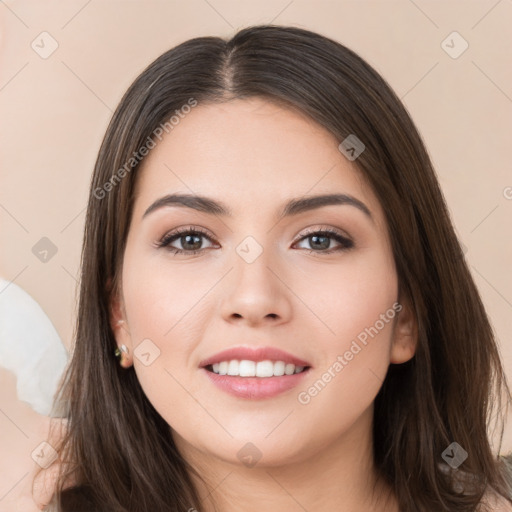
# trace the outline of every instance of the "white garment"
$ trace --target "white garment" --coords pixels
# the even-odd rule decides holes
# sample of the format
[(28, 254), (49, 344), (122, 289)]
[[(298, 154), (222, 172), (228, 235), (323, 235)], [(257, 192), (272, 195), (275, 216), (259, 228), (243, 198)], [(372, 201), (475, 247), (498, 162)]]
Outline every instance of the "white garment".
[[(36, 301), (20, 287), (13, 283), (0, 278), (0, 366), (14, 373), (17, 379), (17, 391), (18, 399), (27, 403), (37, 412), (44, 415), (50, 414), (55, 392), (68, 362), (68, 353), (51, 321)], [(61, 416), (58, 411), (54, 416)]]

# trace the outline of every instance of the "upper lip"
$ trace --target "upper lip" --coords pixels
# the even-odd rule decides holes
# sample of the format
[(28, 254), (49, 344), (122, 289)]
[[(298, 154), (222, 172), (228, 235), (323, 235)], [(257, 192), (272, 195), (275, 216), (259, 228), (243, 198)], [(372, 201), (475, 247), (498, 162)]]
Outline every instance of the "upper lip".
[(267, 360), (278, 361), (282, 361), (287, 364), (291, 363), (297, 366), (311, 366), (309, 363), (295, 356), (275, 347), (264, 347), (252, 348), (244, 346), (230, 348), (215, 354), (212, 356), (200, 362), (199, 366), (203, 367), (224, 361), (237, 360), (249, 360), (257, 362)]

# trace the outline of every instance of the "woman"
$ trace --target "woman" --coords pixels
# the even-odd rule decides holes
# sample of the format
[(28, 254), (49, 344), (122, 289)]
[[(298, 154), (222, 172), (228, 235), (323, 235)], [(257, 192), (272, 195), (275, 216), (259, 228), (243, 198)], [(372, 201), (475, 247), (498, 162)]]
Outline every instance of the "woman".
[(508, 390), (491, 327), (457, 240), (434, 172), (420, 137), (402, 104), (377, 72), (353, 52), (333, 40), (303, 29), (266, 25), (242, 29), (229, 41), (211, 37), (192, 39), (163, 54), (138, 77), (122, 99), (107, 130), (92, 178), (83, 247), (80, 304), (75, 346), (60, 398), (69, 402), (66, 433), (57, 449), (62, 470), (52, 502), (59, 510), (158, 511), (309, 510), (380, 511), (511, 510), (510, 473), (503, 460), (492, 454), (486, 428), (493, 410), (502, 414)]

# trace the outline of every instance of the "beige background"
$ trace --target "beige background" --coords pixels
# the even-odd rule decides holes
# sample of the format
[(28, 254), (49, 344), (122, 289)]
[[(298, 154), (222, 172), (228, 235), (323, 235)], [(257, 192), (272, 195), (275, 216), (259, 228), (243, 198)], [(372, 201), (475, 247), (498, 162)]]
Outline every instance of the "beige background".
[[(511, 0), (445, 1), (303, 1), (297, 0), (261, 1), (212, 0), (174, 1), (8, 1), (0, 2), (0, 159), (0, 275), (24, 288), (39, 302), (52, 321), (66, 345), (70, 347), (75, 311), (75, 293), (88, 184), (99, 145), (110, 117), (125, 90), (142, 69), (164, 51), (186, 39), (202, 35), (229, 36), (244, 26), (260, 23), (290, 24), (318, 31), (354, 49), (385, 77), (406, 105), (423, 136), (437, 170), (458, 233), (467, 249), (467, 259), (498, 336), (508, 376), (512, 381), (512, 274), (509, 267), (512, 260), (512, 176), (510, 160), (510, 142), (512, 133)], [(0, 510), (16, 510), (12, 504), (27, 486), (31, 452), (44, 438), (45, 421), (16, 399), (14, 376), (0, 368)], [(39, 262), (30, 249), (45, 235), (58, 247), (58, 253), (47, 263)], [(45, 60), (30, 47), (45, 30), (58, 42), (58, 49)], [(455, 30), (470, 46), (457, 58), (452, 58), (444, 49), (454, 54), (464, 42), (451, 35), (442, 47), (442, 42)], [(512, 449), (512, 421), (507, 427), (502, 453)]]

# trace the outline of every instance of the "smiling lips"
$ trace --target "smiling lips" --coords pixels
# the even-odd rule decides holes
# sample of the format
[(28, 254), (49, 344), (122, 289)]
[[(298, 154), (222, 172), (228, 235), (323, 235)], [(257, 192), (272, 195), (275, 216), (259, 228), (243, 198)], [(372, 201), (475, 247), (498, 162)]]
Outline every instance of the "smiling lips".
[(269, 398), (294, 387), (309, 370), (311, 365), (303, 360), (276, 348), (270, 347), (257, 348), (235, 347), (216, 354), (200, 362), (200, 367), (205, 370), (208, 377), (217, 387), (235, 396), (248, 399), (254, 399)]
[(283, 361), (277, 361), (265, 360), (256, 362), (251, 360), (229, 360), (211, 365), (212, 371), (217, 374), (222, 375), (246, 377), (258, 377), (263, 378), (275, 376), (291, 375), (302, 372), (305, 366), (297, 366), (292, 363), (286, 363)]
[[(213, 371), (222, 375), (226, 375), (255, 376), (260, 371), (263, 377), (290, 375), (296, 372), (299, 367), (301, 372), (305, 367), (311, 367), (309, 363), (282, 350), (272, 347), (248, 348), (250, 347), (234, 347), (218, 353), (202, 361), (199, 365), (201, 367), (211, 366)], [(271, 366), (272, 364), (272, 373), (270, 373)]]

